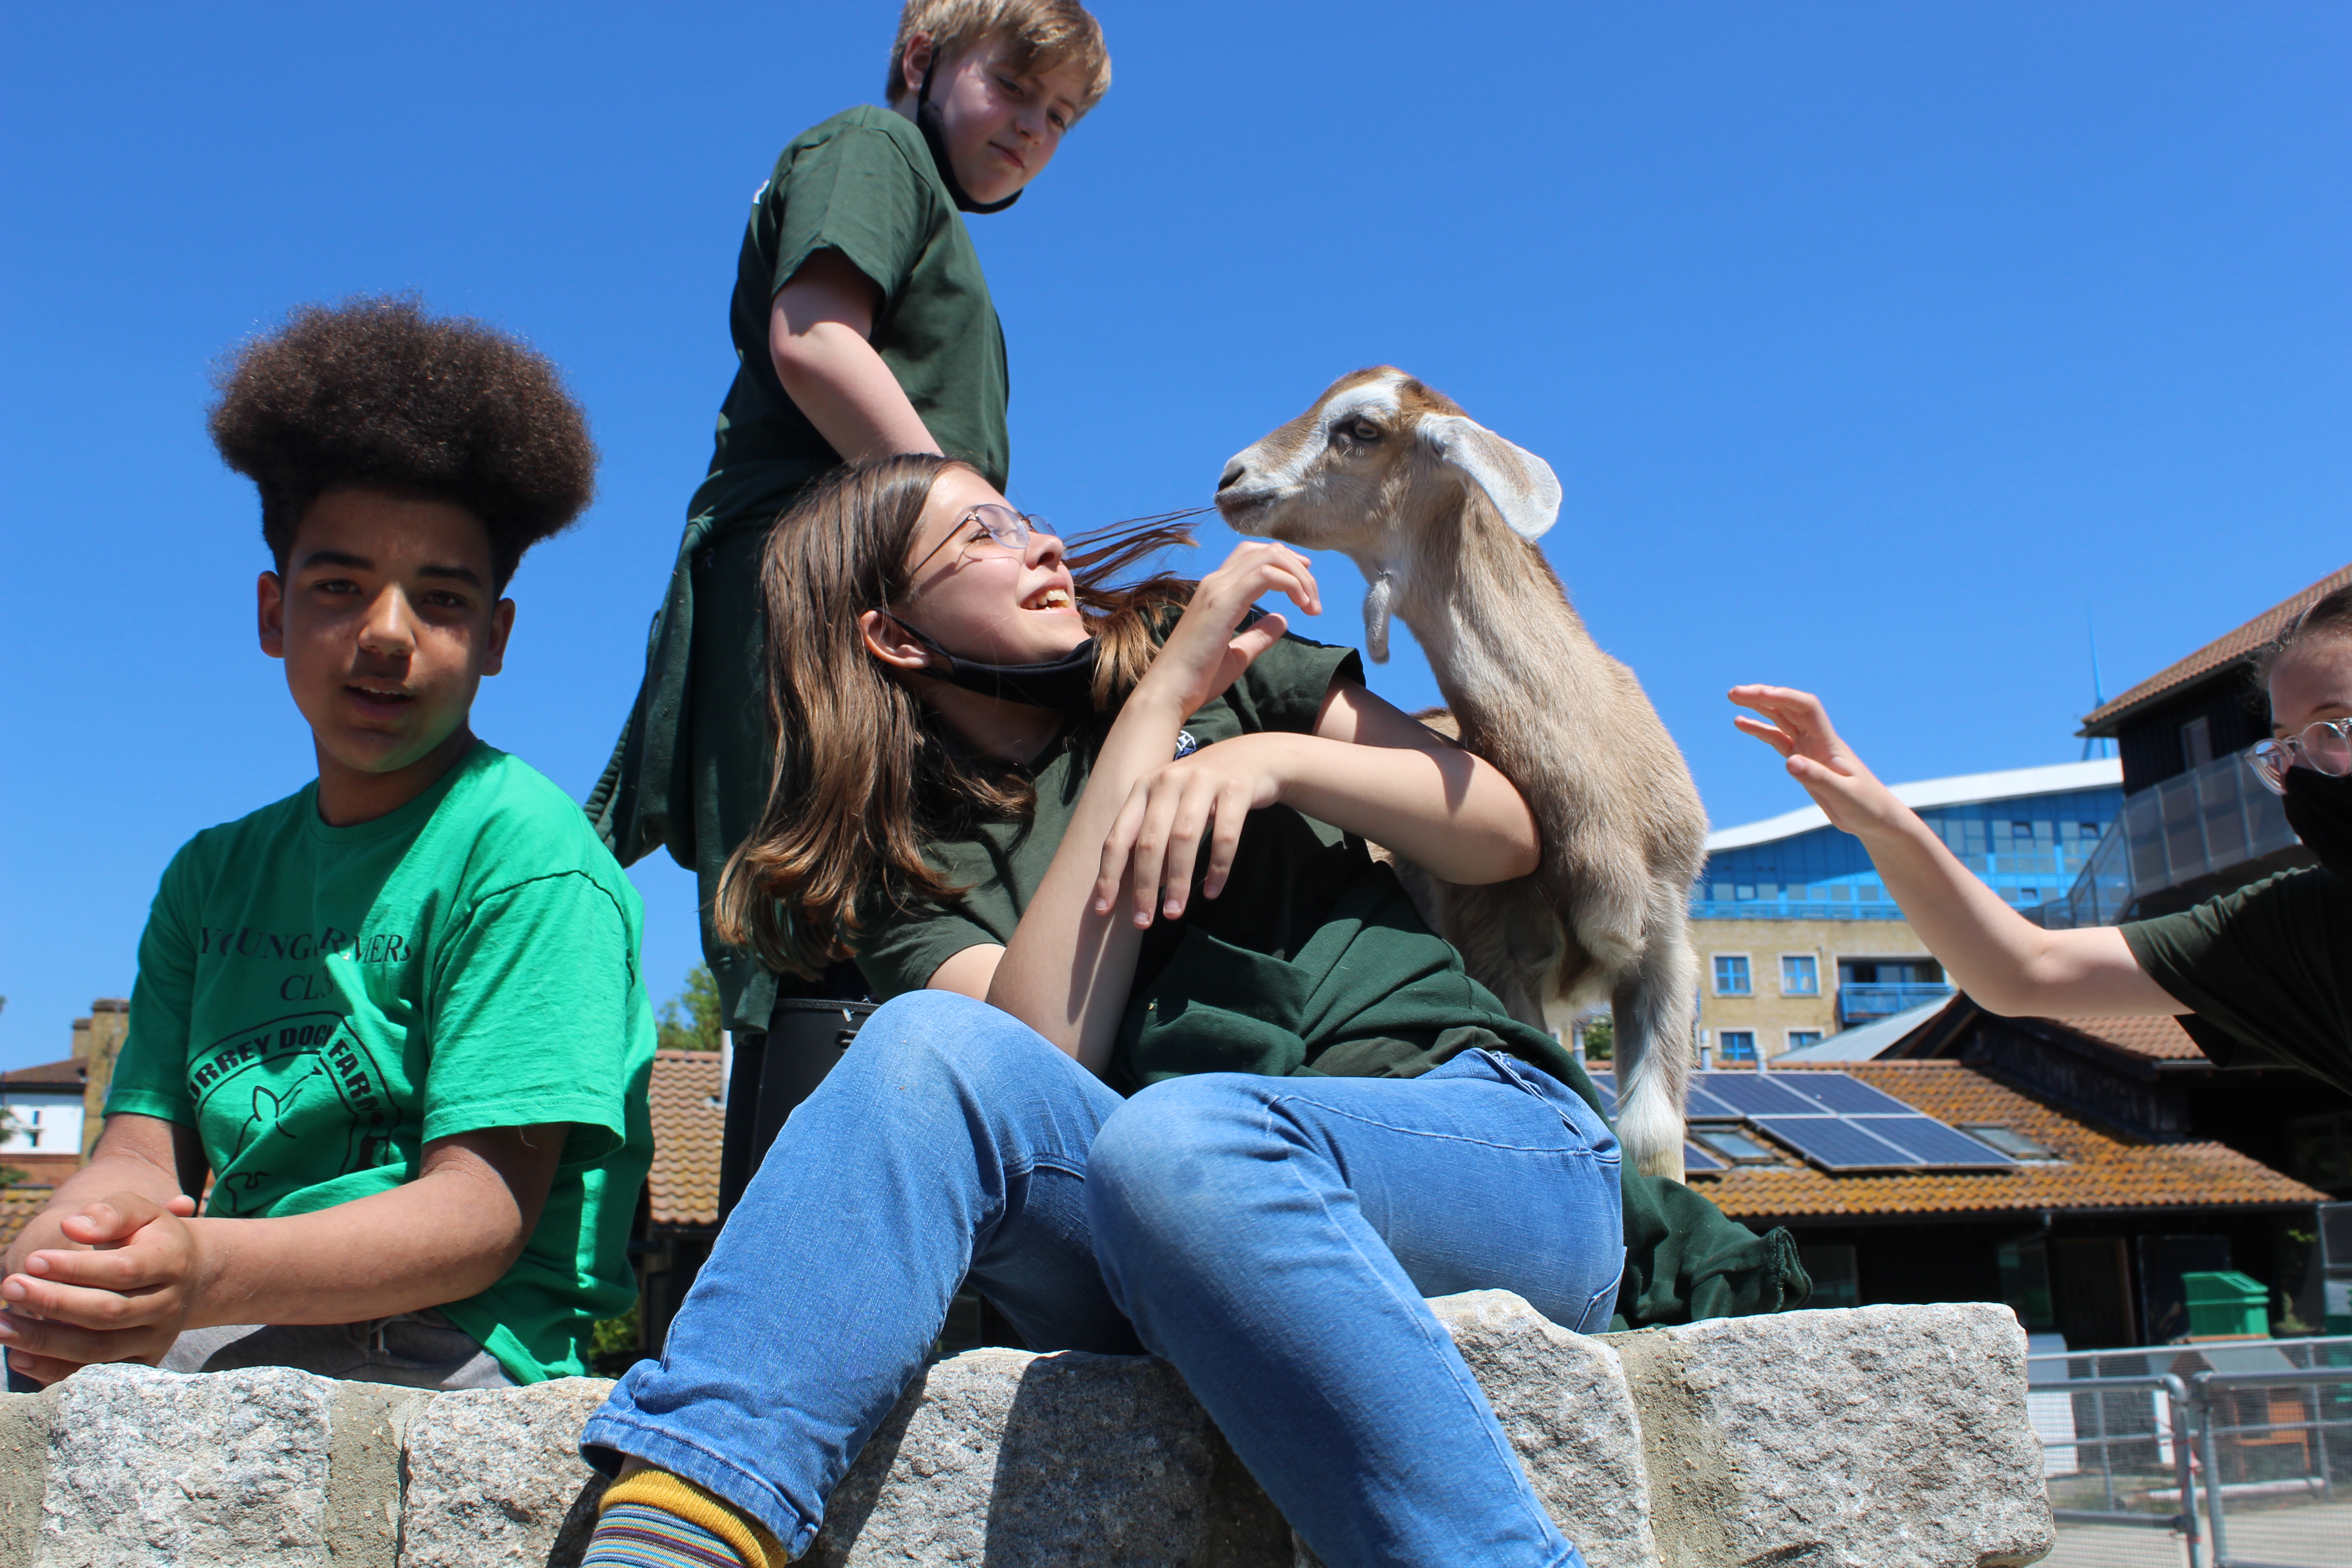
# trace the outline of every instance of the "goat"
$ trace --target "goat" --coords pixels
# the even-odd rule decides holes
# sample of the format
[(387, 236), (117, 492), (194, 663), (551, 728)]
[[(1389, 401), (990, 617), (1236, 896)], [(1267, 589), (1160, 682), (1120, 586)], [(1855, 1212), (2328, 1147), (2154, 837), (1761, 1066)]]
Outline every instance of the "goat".
[(1681, 1180), (1683, 1113), (1693, 1055), (1696, 970), (1686, 927), (1690, 890), (1701, 867), (1706, 819), (1686, 763), (1630, 669), (1596, 647), (1534, 540), (1557, 521), (1562, 491), (1549, 464), (1472, 422), (1454, 403), (1394, 368), (1378, 366), (1340, 378), (1310, 408), (1232, 458), (1214, 496), (1222, 516), (1235, 531), (1349, 554), (1370, 581), (1364, 609), (1367, 652), (1385, 662), (1391, 615), (1404, 620), (1425, 649), (1465, 747), (1493, 763), (1527, 796), (1542, 837), (1541, 862), (1531, 877), (1491, 887), (1460, 887), (1399, 866), (1432, 926), (1461, 950), (1467, 968), (1526, 1023), (1557, 1028), (1607, 999), (1614, 1010), (1620, 1134), (1635, 1170)]

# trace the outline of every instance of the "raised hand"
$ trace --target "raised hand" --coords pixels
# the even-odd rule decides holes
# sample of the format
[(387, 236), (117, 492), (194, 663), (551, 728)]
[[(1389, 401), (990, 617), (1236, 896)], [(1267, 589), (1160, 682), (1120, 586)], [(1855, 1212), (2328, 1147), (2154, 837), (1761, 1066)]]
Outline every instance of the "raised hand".
[(1751, 684), (1734, 687), (1727, 694), (1730, 700), (1763, 716), (1759, 719), (1742, 714), (1735, 717), (1735, 727), (1771, 746), (1786, 762), (1787, 769), (1838, 827), (1859, 836), (1866, 830), (1887, 827), (1910, 815), (1836, 733), (1820, 700), (1810, 693), (1781, 687)]
[(185, 1222), (194, 1214), (194, 1201), (182, 1194), (162, 1205), (142, 1194), (123, 1191), (89, 1205), (61, 1221), (60, 1228), (74, 1248), (42, 1248), (25, 1258), (22, 1269), (0, 1281), (0, 1338), (14, 1369), (42, 1383), (55, 1382), (80, 1365), (127, 1361), (156, 1362), (166, 1352), (194, 1310), (205, 1249), (195, 1228)]
[(1283, 593), (1307, 615), (1320, 614), (1319, 593), (1305, 557), (1286, 546), (1272, 542), (1244, 541), (1217, 570), (1201, 580), (1178, 624), (1161, 648), (1134, 696), (1167, 701), (1181, 718), (1224, 692), (1260, 654), (1278, 641), (1286, 629), (1286, 617), (1272, 612), (1237, 635), (1236, 628), (1258, 598), (1274, 592)]

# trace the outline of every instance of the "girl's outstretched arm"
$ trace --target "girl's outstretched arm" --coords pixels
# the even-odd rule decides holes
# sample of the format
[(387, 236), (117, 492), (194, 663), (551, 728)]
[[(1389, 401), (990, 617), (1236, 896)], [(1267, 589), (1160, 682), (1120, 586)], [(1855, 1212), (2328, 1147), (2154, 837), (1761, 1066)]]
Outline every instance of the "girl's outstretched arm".
[(1960, 864), (1937, 835), (1868, 770), (1834, 731), (1818, 698), (1780, 686), (1745, 685), (1731, 689), (1730, 700), (1762, 716), (1738, 715), (1735, 725), (1773, 748), (1833, 825), (1861, 838), (1892, 898), (1958, 986), (1980, 1005), (2003, 1016), (2100, 1016), (2179, 1014), (2188, 1010), (2139, 968), (2120, 931), (2111, 927), (2048, 931), (2027, 921)]

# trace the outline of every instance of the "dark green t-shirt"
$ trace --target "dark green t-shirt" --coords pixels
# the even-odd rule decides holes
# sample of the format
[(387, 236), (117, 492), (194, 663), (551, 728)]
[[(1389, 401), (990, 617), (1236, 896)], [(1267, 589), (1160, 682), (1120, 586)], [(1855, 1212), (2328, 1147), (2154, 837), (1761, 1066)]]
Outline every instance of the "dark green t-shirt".
[[(1454, 949), (1425, 927), (1394, 875), (1353, 837), (1280, 805), (1249, 815), (1226, 889), (1214, 900), (1193, 897), (1182, 920), (1157, 921), (1147, 935), (1107, 1080), (1127, 1093), (1160, 1079), (1205, 1071), (1412, 1077), (1469, 1047), (1500, 1048), (1551, 1073), (1601, 1109), (1581, 1068), (1549, 1035), (1512, 1019), (1496, 997), (1467, 975)], [(973, 945), (1007, 943), (1047, 869), (1089, 777), (1108, 721), (1070, 727), (1030, 766), (1036, 807), (1027, 823), (988, 823), (929, 847), (934, 863), (969, 891), (955, 909), (880, 915), (856, 946), (859, 965), (883, 998), (921, 988), (947, 958)], [(1309, 732), (1332, 681), (1362, 679), (1356, 653), (1288, 636), (1258, 658), (1227, 692), (1187, 718), (1182, 732), (1202, 747), (1252, 731)]]
[(971, 460), (1000, 489), (1007, 483), (1009, 380), (1003, 332), (971, 240), (919, 132), (908, 120), (887, 109), (863, 105), (823, 121), (789, 143), (754, 200), (740, 254), (730, 320), (740, 364), (718, 423), (712, 473), (751, 461), (813, 458), (827, 468), (840, 458), (785, 393), (771, 361), (769, 331), (773, 297), (814, 253), (837, 249), (877, 287), (881, 298), (870, 340), (945, 454)]
[(2221, 1066), (2288, 1064), (2352, 1092), (2352, 884), (2324, 868), (2284, 872), (2173, 915), (2126, 924), (2119, 929), (2142, 969), (2208, 1026), (2191, 1028), (2199, 1046)]
[(538, 1124), (571, 1124), (563, 1156), (541, 1218), (517, 1263), (489, 1289), (440, 1309), (520, 1383), (583, 1373), (590, 1324), (625, 1310), (635, 1293), (626, 1239), (653, 1147), (646, 1101), (655, 1030), (638, 965), (643, 915), (637, 895), (572, 801), (520, 760), (479, 743), (426, 793), (383, 818), (339, 828), (320, 820), (315, 784), (246, 817), (197, 834), (166, 868), (143, 935), (129, 1023), (105, 1110), (149, 1115), (196, 1130), (215, 1176), (208, 1214), (252, 1218), (312, 1212), (392, 1189), (418, 1176), (424, 1143), (460, 1132)]

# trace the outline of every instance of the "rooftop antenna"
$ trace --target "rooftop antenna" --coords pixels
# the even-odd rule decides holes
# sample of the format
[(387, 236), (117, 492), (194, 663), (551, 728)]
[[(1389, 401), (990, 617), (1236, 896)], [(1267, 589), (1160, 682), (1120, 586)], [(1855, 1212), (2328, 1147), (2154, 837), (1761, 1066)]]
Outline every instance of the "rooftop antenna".
[[(2105, 700), (2096, 643), (2095, 612), (2086, 609), (2086, 623), (2089, 632), (2089, 647), (2094, 693), (2094, 711), (2105, 705)], [(2112, 742), (2108, 737), (2085, 737), (2082, 756), (2084, 761), (2106, 758), (2112, 754)]]

